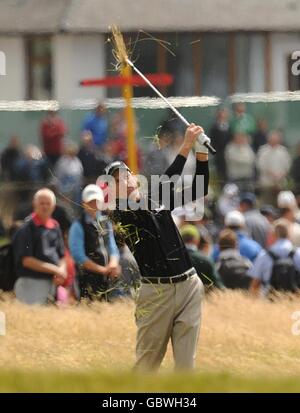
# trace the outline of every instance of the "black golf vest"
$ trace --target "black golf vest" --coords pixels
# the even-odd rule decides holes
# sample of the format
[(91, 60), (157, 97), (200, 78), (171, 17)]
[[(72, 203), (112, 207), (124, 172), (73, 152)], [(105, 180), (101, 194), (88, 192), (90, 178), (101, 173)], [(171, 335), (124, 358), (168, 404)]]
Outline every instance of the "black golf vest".
[(86, 220), (86, 215), (87, 214), (83, 213), (80, 218), (80, 222), (83, 228), (84, 234), (85, 252), (88, 258), (100, 265), (104, 266), (108, 264), (109, 258), (109, 254), (107, 249), (109, 234), (108, 218), (102, 215), (102, 219), (95, 222), (89, 223)]

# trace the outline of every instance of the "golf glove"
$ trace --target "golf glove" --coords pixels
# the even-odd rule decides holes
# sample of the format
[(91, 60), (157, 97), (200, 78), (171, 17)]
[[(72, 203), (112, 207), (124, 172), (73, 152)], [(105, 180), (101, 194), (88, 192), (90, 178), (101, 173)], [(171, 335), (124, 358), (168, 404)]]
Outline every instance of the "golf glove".
[(210, 145), (211, 139), (208, 137), (203, 133), (201, 133), (198, 137), (194, 145), (195, 151), (197, 153), (201, 153), (208, 154), (208, 149), (205, 145), (205, 143), (209, 143)]

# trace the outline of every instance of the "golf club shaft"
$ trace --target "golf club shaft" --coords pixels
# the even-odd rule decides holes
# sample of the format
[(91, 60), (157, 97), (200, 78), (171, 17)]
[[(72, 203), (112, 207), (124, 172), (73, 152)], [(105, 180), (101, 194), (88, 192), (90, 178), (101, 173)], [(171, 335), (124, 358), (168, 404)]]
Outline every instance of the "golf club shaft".
[[(127, 58), (127, 62), (140, 77), (149, 85), (152, 89), (169, 107), (178, 117), (186, 126), (190, 126), (190, 124), (185, 118), (168, 100), (159, 90), (155, 87), (139, 69), (135, 67), (133, 63), (128, 59)], [(204, 144), (212, 154), (216, 154), (216, 151), (208, 142)]]

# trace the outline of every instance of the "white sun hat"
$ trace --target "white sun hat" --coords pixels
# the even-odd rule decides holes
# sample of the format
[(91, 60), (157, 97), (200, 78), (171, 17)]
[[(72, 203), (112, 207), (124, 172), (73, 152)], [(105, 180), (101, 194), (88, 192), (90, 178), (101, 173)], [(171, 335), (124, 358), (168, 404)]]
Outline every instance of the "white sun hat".
[(228, 227), (241, 227), (245, 226), (245, 219), (242, 213), (236, 210), (235, 210), (227, 213), (225, 217), (225, 225)]
[(281, 191), (278, 195), (277, 200), (277, 204), (279, 208), (296, 208), (297, 206), (297, 202), (294, 194), (290, 191)]
[(104, 197), (102, 189), (98, 186), (94, 184), (88, 184), (84, 189), (82, 193), (82, 201), (86, 203), (95, 200), (101, 203), (105, 202), (104, 201)]

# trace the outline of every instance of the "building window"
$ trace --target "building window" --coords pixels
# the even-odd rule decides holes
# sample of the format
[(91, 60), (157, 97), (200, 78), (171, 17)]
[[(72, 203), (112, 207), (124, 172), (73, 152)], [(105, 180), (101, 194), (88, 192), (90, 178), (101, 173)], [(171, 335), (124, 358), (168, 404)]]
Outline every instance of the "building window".
[[(288, 81), (288, 90), (291, 91), (296, 91), (300, 90), (300, 74), (297, 74), (298, 70), (300, 66), (295, 59), (292, 59), (292, 55), (290, 55), (287, 57), (287, 61)], [(294, 74), (292, 69), (293, 65), (296, 70), (296, 73)]]
[(52, 98), (52, 63), (51, 42), (51, 38), (46, 36), (39, 37), (31, 37), (26, 40), (27, 73), (27, 98), (35, 100), (47, 100)]
[[(130, 33), (124, 35), (126, 42), (133, 49), (132, 59), (136, 65), (144, 74), (153, 73), (167, 72), (174, 75), (174, 83), (170, 86), (166, 87), (162, 86), (157, 88), (167, 96), (183, 95), (188, 96), (195, 94), (195, 83), (194, 81), (195, 71), (193, 67), (193, 58), (192, 53), (194, 36), (191, 34), (178, 34), (152, 33), (153, 37), (168, 42), (167, 46), (172, 50), (174, 56), (158, 41), (145, 34)], [(112, 47), (111, 42), (106, 42), (106, 59), (107, 75), (119, 75), (113, 70), (115, 59), (112, 53)], [(149, 87), (136, 87), (134, 90), (134, 97), (141, 97), (148, 96), (151, 97), (156, 97), (155, 92)], [(120, 96), (120, 89), (116, 88), (107, 88), (107, 97), (115, 97)]]
[(216, 96), (224, 98), (229, 94), (229, 38), (228, 34), (208, 33), (210, 34), (204, 34), (201, 41), (202, 47), (201, 83), (202, 87), (201, 94), (209, 96)]
[[(134, 47), (133, 55), (133, 59), (136, 65), (142, 73), (146, 74), (151, 73), (156, 73), (158, 72), (157, 68), (158, 64), (157, 59), (157, 51), (158, 45), (155, 41), (149, 40), (144, 40), (138, 41), (137, 36), (131, 34), (129, 37), (131, 41), (132, 47)], [(135, 87), (134, 92), (135, 97), (144, 97), (142, 96), (154, 97), (156, 96), (155, 92), (149, 87)], [(140, 39), (147, 37), (144, 35), (140, 35)]]
[(171, 96), (193, 96), (195, 93), (195, 76), (201, 75), (195, 72), (193, 61), (193, 47), (194, 35), (191, 33), (181, 33), (179, 34), (170, 34), (165, 38), (170, 44), (169, 48), (174, 52), (174, 57), (170, 52), (166, 52), (167, 60), (167, 71), (174, 76), (174, 82), (168, 89), (168, 94)]
[[(228, 33), (183, 33), (152, 33), (155, 38), (167, 41), (168, 48), (170, 48), (174, 55), (168, 51), (157, 41), (149, 39), (140, 39), (148, 36), (140, 34), (140, 38), (135, 44), (134, 40), (137, 39), (137, 34), (125, 34), (125, 40), (130, 39), (134, 49), (132, 59), (140, 70), (144, 73), (168, 72), (174, 76), (174, 82), (171, 86), (158, 88), (167, 96), (189, 96), (200, 95), (217, 96), (224, 98), (229, 94), (238, 91), (249, 91), (249, 71), (248, 67), (249, 41), (248, 36), (236, 37)], [(106, 42), (106, 66), (108, 75), (117, 75), (113, 70), (114, 58), (112, 52), (112, 42)], [(133, 90), (136, 97), (149, 96), (157, 96), (149, 87), (138, 87)], [(120, 91), (115, 88), (106, 90), (108, 97), (120, 96)], [(240, 75), (245, 70), (245, 76)]]

